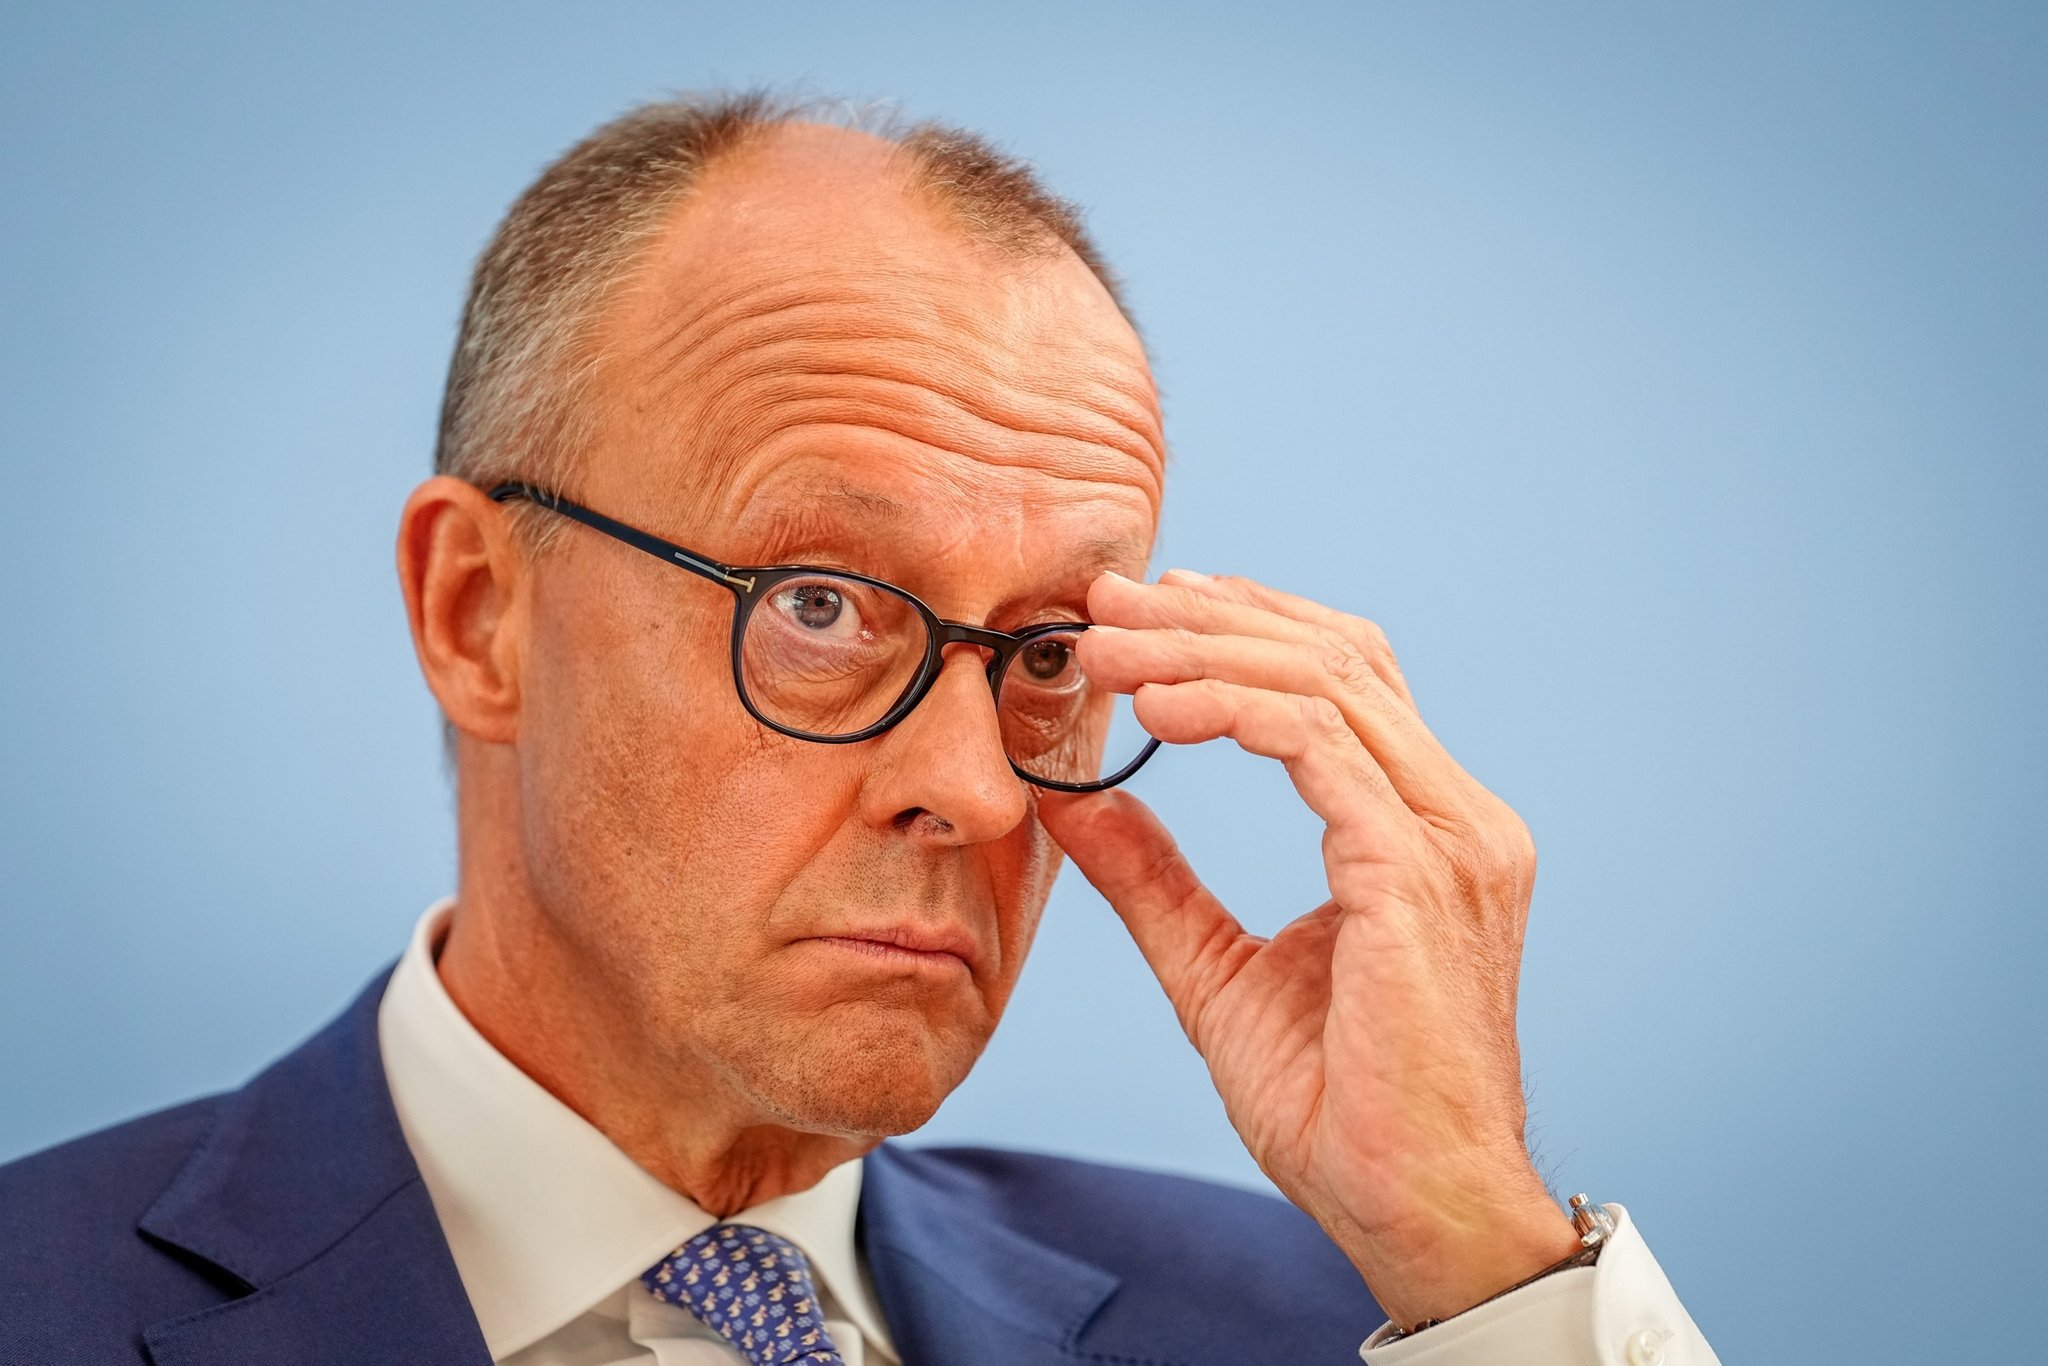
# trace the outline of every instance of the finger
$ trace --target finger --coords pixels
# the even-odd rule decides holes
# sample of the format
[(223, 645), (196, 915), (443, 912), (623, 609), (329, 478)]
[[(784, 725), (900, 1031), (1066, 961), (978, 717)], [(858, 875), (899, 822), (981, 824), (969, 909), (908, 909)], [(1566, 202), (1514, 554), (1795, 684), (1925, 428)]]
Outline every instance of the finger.
[[(1333, 654), (1355, 659), (1357, 667), (1378, 672), (1391, 690), (1413, 709), (1406, 682), (1376, 625), (1326, 609), (1329, 616), (1349, 624), (1343, 628), (1304, 620), (1216, 589), (1219, 580), (1179, 581), (1190, 571), (1174, 571), (1177, 581), (1141, 584), (1107, 572), (1091, 586), (1088, 603), (1093, 622), (1132, 628), (1180, 627), (1213, 634), (1235, 634), (1321, 645)], [(1372, 643), (1377, 634), (1382, 644)]]
[(1234, 602), (1184, 584), (1142, 584), (1111, 572), (1099, 576), (1089, 588), (1088, 605), (1091, 622), (1132, 629), (1180, 628), (1212, 634), (1241, 635), (1311, 644), (1323, 634), (1319, 628), (1247, 603)]
[(1172, 1004), (1188, 1036), (1200, 1049), (1202, 1008), (1260, 944), (1201, 883), (1165, 827), (1139, 799), (1120, 790), (1078, 795), (1047, 791), (1039, 799), (1040, 822), (1119, 915)]
[(1167, 743), (1187, 744), (1228, 737), (1250, 753), (1280, 760), (1302, 800), (1327, 824), (1342, 857), (1372, 862), (1413, 859), (1417, 834), (1415, 818), (1385, 773), (1351, 730), (1337, 706), (1326, 698), (1291, 695), (1207, 678), (1176, 684), (1146, 684), (1135, 694), (1135, 710), (1143, 728)]
[(1414, 810), (1448, 813), (1475, 798), (1480, 785), (1466, 773), (1421, 720), (1356, 653), (1319, 641), (1312, 644), (1242, 636), (1207, 635), (1181, 628), (1138, 630), (1099, 626), (1080, 636), (1081, 665), (1089, 680), (1117, 692), (1134, 693), (1146, 683), (1174, 684), (1207, 678), (1285, 694), (1326, 697), (1336, 705), (1407, 804)]
[(1411, 691), (1385, 632), (1374, 621), (1341, 611), (1321, 603), (1238, 576), (1213, 576), (1175, 567), (1161, 576), (1161, 582), (1190, 588), (1215, 597), (1256, 606), (1288, 618), (1335, 633), (1353, 647), (1410, 708), (1418, 710)]

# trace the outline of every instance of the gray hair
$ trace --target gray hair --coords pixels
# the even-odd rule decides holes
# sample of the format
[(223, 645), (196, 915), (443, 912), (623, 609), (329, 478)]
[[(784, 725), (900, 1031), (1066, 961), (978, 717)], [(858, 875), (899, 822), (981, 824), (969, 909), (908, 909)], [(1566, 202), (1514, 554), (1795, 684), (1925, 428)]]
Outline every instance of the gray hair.
[[(904, 159), (911, 189), (925, 191), (950, 208), (964, 232), (1009, 254), (1034, 256), (1071, 248), (1128, 314), (1119, 284), (1086, 232), (1078, 208), (1048, 191), (1031, 167), (970, 132), (929, 122), (903, 126), (892, 115), (835, 101), (785, 99), (753, 91), (689, 96), (640, 106), (600, 128), (550, 165), (512, 206), (476, 265), (449, 372), (439, 427), (435, 469), (487, 488), (510, 477), (559, 487), (587, 447), (592, 417), (582, 398), (597, 361), (586, 343), (612, 294), (707, 167), (784, 123), (820, 122), (872, 132), (894, 143)], [(548, 539), (544, 523), (534, 543)]]

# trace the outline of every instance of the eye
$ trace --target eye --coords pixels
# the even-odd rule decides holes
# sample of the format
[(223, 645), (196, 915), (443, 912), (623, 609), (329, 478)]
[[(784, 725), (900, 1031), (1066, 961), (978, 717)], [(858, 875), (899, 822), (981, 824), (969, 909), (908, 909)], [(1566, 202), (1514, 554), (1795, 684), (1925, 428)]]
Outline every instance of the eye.
[(1070, 672), (1079, 673), (1073, 667), (1073, 650), (1069, 641), (1059, 638), (1048, 638), (1031, 641), (1023, 647), (1016, 662), (1034, 682), (1047, 684), (1058, 683)]
[(830, 582), (795, 582), (776, 590), (771, 601), (779, 614), (808, 634), (831, 640), (849, 640), (861, 636), (863, 625), (859, 611), (848, 595)]

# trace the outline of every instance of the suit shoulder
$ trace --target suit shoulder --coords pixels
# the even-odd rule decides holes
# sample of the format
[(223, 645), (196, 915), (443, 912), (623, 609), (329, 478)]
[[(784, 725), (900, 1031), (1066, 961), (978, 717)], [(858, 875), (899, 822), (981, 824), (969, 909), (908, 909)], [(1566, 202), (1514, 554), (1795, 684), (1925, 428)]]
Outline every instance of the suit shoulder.
[(125, 1218), (129, 1228), (181, 1167), (210, 1128), (221, 1096), (209, 1096), (156, 1111), (59, 1143), (0, 1166), (0, 1225), (7, 1235), (0, 1248), (14, 1249), (25, 1219), (53, 1219), (67, 1225), (98, 1222), (109, 1212)]
[(989, 1218), (1117, 1276), (1122, 1284), (1103, 1311), (1103, 1318), (1183, 1327), (1192, 1338), (1185, 1353), (1189, 1360), (1228, 1359), (1225, 1343), (1241, 1334), (1253, 1360), (1279, 1346), (1343, 1361), (1383, 1319), (1357, 1270), (1316, 1223), (1296, 1207), (1275, 1196), (1187, 1176), (1033, 1153), (981, 1148), (894, 1149), (893, 1154), (919, 1178), (948, 1188), (954, 1198), (983, 1206)]
[[(208, 1097), (164, 1109), (53, 1146), (0, 1166), (0, 1279), (19, 1303), (56, 1311), (67, 1305), (82, 1307), (99, 1288), (127, 1275), (148, 1283), (166, 1274), (171, 1264), (146, 1242), (136, 1225), (210, 1131), (220, 1097)], [(11, 1333), (30, 1326), (11, 1318), (0, 1335), (0, 1359), (10, 1359)], [(180, 1281), (192, 1280), (192, 1272), (174, 1271)]]

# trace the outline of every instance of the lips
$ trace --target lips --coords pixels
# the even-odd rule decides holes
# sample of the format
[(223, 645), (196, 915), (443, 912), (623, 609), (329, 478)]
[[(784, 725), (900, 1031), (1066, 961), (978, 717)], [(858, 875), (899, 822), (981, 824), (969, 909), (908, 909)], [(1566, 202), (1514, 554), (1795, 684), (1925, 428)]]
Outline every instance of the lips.
[(954, 959), (972, 969), (976, 959), (976, 944), (972, 936), (957, 927), (897, 924), (880, 926), (850, 927), (814, 937), (818, 941), (905, 962), (924, 961), (941, 966)]

